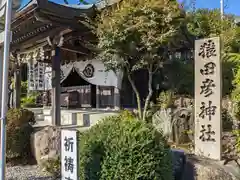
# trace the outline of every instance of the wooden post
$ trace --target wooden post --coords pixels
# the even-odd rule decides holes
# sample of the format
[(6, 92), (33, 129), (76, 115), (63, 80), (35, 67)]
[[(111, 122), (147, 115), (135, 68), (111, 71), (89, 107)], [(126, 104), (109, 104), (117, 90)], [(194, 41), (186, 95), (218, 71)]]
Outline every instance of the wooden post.
[(13, 97), (12, 95), (13, 99), (13, 108), (20, 108), (21, 106), (21, 78), (22, 80), (21, 75), (21, 64), (19, 59), (17, 55), (17, 52), (16, 51), (12, 53), (12, 57), (13, 57), (15, 62), (14, 71), (14, 82), (13, 87), (14, 85), (13, 92)]
[(13, 93), (15, 94), (13, 94), (14, 100), (14, 108), (20, 108), (21, 104), (21, 66), (20, 66), (18, 61), (15, 65), (14, 76), (14, 89)]
[(99, 109), (100, 107), (100, 89), (98, 85), (96, 85), (96, 109)]
[(60, 126), (61, 124), (61, 114), (60, 97), (61, 93), (60, 78), (60, 74), (61, 70), (60, 65), (61, 65), (60, 60), (60, 48), (56, 45), (53, 46), (52, 55), (52, 122), (53, 126)]
[(114, 87), (114, 108), (116, 109), (120, 109), (120, 90), (118, 88)]

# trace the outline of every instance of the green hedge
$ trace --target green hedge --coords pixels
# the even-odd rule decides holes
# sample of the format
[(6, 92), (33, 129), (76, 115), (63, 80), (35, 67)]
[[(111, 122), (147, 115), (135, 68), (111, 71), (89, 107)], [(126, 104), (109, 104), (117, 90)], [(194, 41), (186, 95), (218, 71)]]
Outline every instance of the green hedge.
[(172, 164), (170, 150), (163, 135), (156, 131), (153, 126), (132, 118), (128, 119), (123, 119), (123, 116), (114, 116), (105, 119), (100, 123), (91, 128), (91, 129), (80, 136), (79, 151), (79, 157), (80, 167), (79, 171), (81, 180), (172, 180)]
[(20, 158), (25, 157), (23, 156), (29, 155), (30, 151), (30, 136), (33, 131), (32, 125), (30, 124), (35, 122), (34, 119), (34, 113), (28, 110), (24, 109), (9, 109), (7, 113), (7, 117), (6, 136), (7, 140), (6, 143), (6, 153), (7, 159)]

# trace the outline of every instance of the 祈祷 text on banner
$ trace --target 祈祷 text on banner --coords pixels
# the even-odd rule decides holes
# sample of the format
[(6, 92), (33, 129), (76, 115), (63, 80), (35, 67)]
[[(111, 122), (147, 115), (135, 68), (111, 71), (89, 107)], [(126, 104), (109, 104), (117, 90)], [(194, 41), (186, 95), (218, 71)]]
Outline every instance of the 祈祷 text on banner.
[(61, 133), (61, 180), (78, 180), (78, 172), (77, 174), (78, 169), (77, 164), (78, 166), (77, 145), (77, 131), (71, 130), (62, 130)]
[(220, 58), (221, 54), (220, 47), (220, 40), (219, 36), (214, 38), (196, 40), (195, 43), (195, 154), (203, 156), (213, 159), (220, 160), (222, 147), (221, 140), (222, 134), (221, 105), (221, 65)]

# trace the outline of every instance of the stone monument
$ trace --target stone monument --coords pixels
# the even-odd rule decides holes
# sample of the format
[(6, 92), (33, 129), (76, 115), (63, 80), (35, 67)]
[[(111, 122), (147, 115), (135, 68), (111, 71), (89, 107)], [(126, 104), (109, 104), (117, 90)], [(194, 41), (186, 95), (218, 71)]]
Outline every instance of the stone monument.
[(220, 37), (213, 37), (215, 38), (201, 39), (195, 41), (195, 151), (196, 155), (202, 156), (217, 160), (221, 160), (222, 150), (222, 145), (221, 141), (222, 133), (221, 106), (221, 80), (220, 43)]

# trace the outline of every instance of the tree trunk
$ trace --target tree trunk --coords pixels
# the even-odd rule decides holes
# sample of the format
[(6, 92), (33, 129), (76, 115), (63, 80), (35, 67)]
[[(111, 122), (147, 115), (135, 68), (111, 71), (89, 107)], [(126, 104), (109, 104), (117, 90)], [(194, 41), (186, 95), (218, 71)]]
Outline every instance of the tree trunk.
[(137, 102), (138, 111), (139, 115), (138, 115), (140, 119), (144, 118), (142, 116), (142, 111), (141, 102), (140, 95), (132, 79), (130, 74), (128, 74), (128, 79), (131, 85), (136, 96)]
[(146, 121), (147, 111), (149, 106), (150, 100), (152, 96), (153, 92), (152, 85), (153, 78), (153, 74), (152, 70), (153, 70), (152, 64), (151, 64), (149, 69), (148, 72), (149, 70), (148, 85), (148, 94), (144, 105), (143, 116), (143, 120)]

